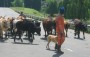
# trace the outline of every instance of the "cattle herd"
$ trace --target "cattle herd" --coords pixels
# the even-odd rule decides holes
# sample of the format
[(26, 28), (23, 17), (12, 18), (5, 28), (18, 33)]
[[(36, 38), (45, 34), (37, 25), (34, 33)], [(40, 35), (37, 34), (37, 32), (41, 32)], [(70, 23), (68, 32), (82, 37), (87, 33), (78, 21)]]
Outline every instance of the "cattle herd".
[[(28, 38), (28, 40), (32, 43), (34, 38), (34, 34), (35, 32), (39, 35), (41, 35), (40, 31), (41, 32), (40, 22), (38, 21), (32, 21), (31, 19), (27, 19), (17, 18), (10, 17), (6, 19), (4, 18), (6, 17), (0, 17), (0, 38), (4, 39), (2, 38), (5, 38), (3, 36), (4, 34), (6, 39), (8, 35), (8, 37), (11, 36), (13, 39), (14, 37), (14, 42), (16, 42), (16, 36), (19, 36), (19, 40), (20, 38), (22, 43), (23, 41), (21, 37), (24, 32), (26, 32), (26, 34)], [(10, 33), (11, 35), (9, 35)]]
[[(75, 37), (77, 35), (79, 36), (76, 38), (80, 38), (80, 31), (84, 32), (83, 33), (83, 39), (85, 39), (85, 32), (88, 31), (87, 24), (83, 23), (80, 19), (73, 19), (75, 20), (71, 21), (64, 20), (64, 22), (65, 34), (66, 38), (68, 35), (67, 33), (69, 28), (72, 26), (70, 25), (74, 25), (74, 30), (75, 34), (74, 32)], [(47, 18), (42, 21), (44, 32), (45, 30), (45, 37), (49, 35), (54, 35), (52, 34), (56, 35), (56, 24), (55, 20), (52, 20)], [(53, 32), (54, 29), (54, 34)], [(71, 22), (72, 22), (72, 23), (71, 24)]]
[[(1, 39), (6, 38), (8, 38), (10, 36), (13, 38), (14, 38), (14, 42), (16, 42), (16, 36), (19, 36), (19, 38), (21, 41), (22, 42), (23, 42), (22, 37), (20, 36), (22, 36), (24, 32), (26, 32), (26, 36), (27, 36), (29, 41), (32, 43), (34, 39), (34, 35), (35, 31), (40, 37), (41, 33), (41, 28), (40, 25), (42, 21), (44, 32), (45, 30), (45, 39), (47, 35), (48, 36), (49, 34), (53, 34), (56, 35), (56, 25), (55, 20), (43, 19), (43, 20), (39, 22), (40, 21), (36, 20), (38, 21), (29, 19), (24, 18), (24, 19), (20, 17), (18, 18), (19, 17), (16, 18), (12, 17), (8, 17), (7, 19), (4, 17), (0, 16), (0, 37)], [(83, 35), (86, 30), (87, 32), (87, 25), (82, 23), (82, 22), (77, 19), (74, 20), (75, 31), (75, 35), (78, 35), (78, 38), (80, 38), (80, 33), (81, 29), (83, 31)], [(65, 34), (67, 38), (68, 34), (67, 36), (68, 29), (70, 27), (70, 23), (67, 21), (63, 22), (65, 23)], [(85, 40), (85, 35), (83, 36), (84, 38)], [(3, 36), (4, 34), (5, 36), (6, 37)], [(11, 35), (9, 35), (10, 33)]]

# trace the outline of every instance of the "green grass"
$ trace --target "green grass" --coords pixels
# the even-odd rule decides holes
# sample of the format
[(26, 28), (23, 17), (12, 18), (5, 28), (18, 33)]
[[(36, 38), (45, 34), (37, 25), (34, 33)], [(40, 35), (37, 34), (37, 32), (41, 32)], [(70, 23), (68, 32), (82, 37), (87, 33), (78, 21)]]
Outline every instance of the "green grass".
[(11, 9), (15, 10), (17, 12), (22, 12), (20, 11), (24, 12), (24, 13), (32, 16), (43, 17), (44, 15), (38, 11), (30, 8), (18, 7), (11, 7)]
[(86, 21), (88, 25), (89, 24), (90, 25), (90, 19)]
[[(88, 25), (89, 24), (90, 25), (90, 19), (86, 21)], [(88, 27), (88, 33), (90, 33), (90, 27)]]

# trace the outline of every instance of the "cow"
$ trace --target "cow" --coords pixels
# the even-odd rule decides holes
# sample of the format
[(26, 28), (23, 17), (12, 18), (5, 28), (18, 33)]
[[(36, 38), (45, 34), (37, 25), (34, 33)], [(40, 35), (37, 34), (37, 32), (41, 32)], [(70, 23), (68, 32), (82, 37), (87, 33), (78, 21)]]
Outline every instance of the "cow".
[(0, 20), (0, 37), (3, 38), (3, 30), (5, 33), (5, 38), (7, 38), (7, 32), (10, 27), (10, 24), (8, 19), (5, 19), (5, 17), (1, 17)]
[(67, 33), (70, 26), (69, 22), (68, 21), (64, 21), (65, 33), (66, 38), (67, 37)]
[(74, 20), (75, 30), (75, 35), (74, 33), (75, 37), (77, 34), (79, 39), (80, 37), (80, 31), (84, 32), (83, 33), (83, 39), (85, 39), (85, 33), (87, 30), (87, 24), (82, 23), (81, 20), (77, 19)]
[(34, 24), (36, 28), (35, 31), (40, 37), (41, 33), (40, 34), (41, 31), (41, 27), (40, 26), (41, 22), (39, 21), (35, 21)]
[(50, 34), (52, 34), (52, 21), (49, 19), (47, 18), (42, 21), (44, 32), (45, 30), (45, 37)]
[[(16, 29), (17, 29), (15, 34), (14, 41), (15, 43), (16, 41), (16, 37), (17, 33), (19, 36), (19, 40), (20, 38), (22, 43), (23, 41), (21, 38), (22, 31), (27, 31), (28, 35), (28, 38), (31, 43), (33, 42), (34, 37), (34, 33), (37, 32), (40, 36), (40, 32), (41, 28), (37, 28), (35, 24), (32, 22), (26, 19), (22, 20), (24, 21), (18, 21), (16, 24)], [(40, 31), (35, 31), (38, 30)]]

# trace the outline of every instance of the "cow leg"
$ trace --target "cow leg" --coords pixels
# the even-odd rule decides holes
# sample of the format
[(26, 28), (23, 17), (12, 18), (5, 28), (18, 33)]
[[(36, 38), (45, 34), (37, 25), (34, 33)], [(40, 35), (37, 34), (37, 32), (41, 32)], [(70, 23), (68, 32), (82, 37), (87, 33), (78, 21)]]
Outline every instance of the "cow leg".
[(74, 36), (76, 36), (77, 31), (75, 30)]
[(47, 36), (51, 34), (52, 34), (52, 30), (48, 30), (47, 32)]
[(7, 32), (5, 32), (5, 38), (7, 38)]
[(4, 39), (3, 38), (3, 31), (1, 31), (0, 34), (0, 38)]
[(30, 42), (30, 37), (31, 33), (28, 32), (28, 38)]
[(80, 30), (78, 30), (77, 34), (78, 32), (78, 38), (80, 38)]
[(65, 29), (66, 33), (66, 38), (67, 36), (67, 31), (69, 30)]
[(47, 30), (47, 35), (45, 36), (48, 36), (49, 32)]
[(16, 42), (16, 36), (18, 33), (19, 36), (19, 40), (20, 38), (22, 43), (23, 41), (21, 38), (21, 31), (18, 30), (16, 33), (15, 31), (14, 42)]
[(66, 38), (67, 36), (67, 29), (66, 31)]
[(33, 39), (35, 39), (34, 34), (35, 33), (32, 33)]
[(14, 29), (11, 34), (12, 39), (13, 37), (14, 36), (15, 36), (16, 31), (15, 33)]
[(19, 40), (20, 38), (22, 43), (23, 41), (21, 37), (21, 34), (19, 34)]
[(76, 32), (75, 31), (74, 36), (76, 36)]
[(32, 33), (31, 36), (31, 43), (33, 43), (34, 35), (34, 33)]
[(51, 34), (53, 34), (52, 31), (51, 29)]
[(31, 42), (33, 42), (32, 36), (33, 37), (31, 33), (31, 32), (28, 31), (28, 36), (29, 42), (33, 43)]
[(83, 30), (83, 37), (85, 40), (85, 34)]
[(19, 40), (20, 38), (22, 43), (23, 41), (21, 37), (21, 33), (23, 32), (19, 31)]
[(20, 31), (18, 30), (15, 32), (14, 30), (14, 35), (15, 33), (14, 38), (14, 42), (16, 42), (16, 37), (18, 33), (19, 36)]
[(5, 31), (5, 37), (6, 39), (8, 35), (9, 37), (8, 31)]
[(56, 34), (56, 27), (55, 29), (55, 36)]
[(51, 30), (48, 35), (52, 34), (52, 30)]
[(17, 33), (15, 31), (14, 42), (16, 42), (16, 37)]
[(30, 35), (31, 35), (28, 31), (28, 39), (30, 43)]
[(74, 33), (75, 31), (74, 35), (75, 37), (78, 32), (77, 27), (75, 24), (75, 28)]
[(10, 32), (11, 33), (10, 37), (11, 35), (11, 38), (14, 33), (14, 30), (12, 28)]
[(46, 37), (46, 33), (47, 31), (45, 29), (45, 39)]

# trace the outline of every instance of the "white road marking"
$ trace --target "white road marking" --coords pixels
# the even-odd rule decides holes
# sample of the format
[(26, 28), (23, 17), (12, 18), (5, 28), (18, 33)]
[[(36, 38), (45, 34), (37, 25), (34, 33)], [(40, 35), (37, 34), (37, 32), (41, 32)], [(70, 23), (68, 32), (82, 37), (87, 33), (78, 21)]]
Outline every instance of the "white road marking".
[(68, 48), (63, 48), (71, 52), (72, 52), (74, 51)]

